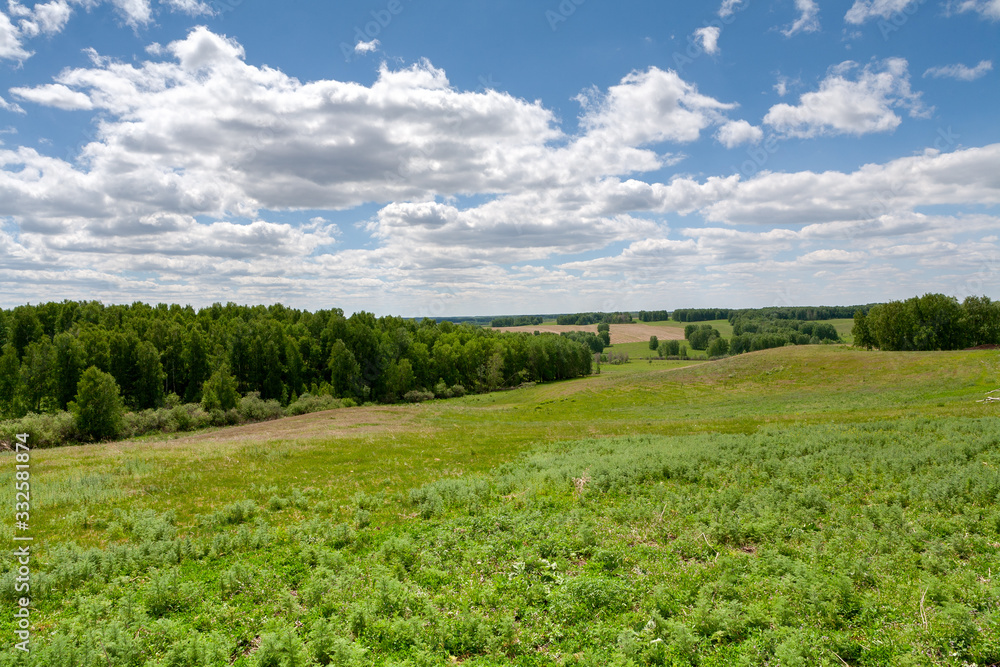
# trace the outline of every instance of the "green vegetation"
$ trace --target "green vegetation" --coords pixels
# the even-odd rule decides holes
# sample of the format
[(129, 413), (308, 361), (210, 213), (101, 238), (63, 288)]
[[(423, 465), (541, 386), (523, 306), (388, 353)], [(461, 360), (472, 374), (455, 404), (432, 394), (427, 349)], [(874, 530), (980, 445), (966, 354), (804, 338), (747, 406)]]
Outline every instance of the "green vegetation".
[(606, 331), (602, 332), (600, 336), (592, 332), (584, 331), (570, 331), (561, 333), (560, 335), (574, 341), (585, 345), (593, 354), (600, 354), (610, 343), (610, 335)]
[[(362, 312), (346, 318), (339, 309), (306, 312), (277, 305), (267, 308), (217, 304), (199, 311), (167, 305), (108, 306), (66, 301), (0, 311), (0, 418), (18, 420), (4, 424), (4, 430), (32, 432), (38, 445), (143, 434), (164, 427), (171, 430), (254, 421), (253, 411), (236, 411), (242, 396), (278, 404), (278, 414), (301, 414), (304, 407), (324, 407), (367, 402), (387, 403), (422, 400), (439, 382), (478, 394), (528, 382), (553, 381), (590, 374), (592, 346), (566, 337), (495, 332), (476, 326), (375, 316)], [(106, 409), (80, 391), (93, 391), (84, 368), (97, 370), (113, 380), (130, 415), (106, 419), (95, 427), (93, 411)], [(173, 429), (161, 412), (168, 410), (179, 427)], [(275, 409), (267, 407), (266, 417), (275, 417)], [(66, 412), (74, 399), (78, 409)], [(123, 424), (141, 427), (124, 430)]]
[(840, 335), (832, 322), (820, 322), (739, 315), (732, 320), (733, 334), (728, 350), (732, 354), (756, 351), (789, 345), (803, 345), (840, 342)]
[(710, 320), (723, 320), (728, 318), (730, 313), (730, 309), (677, 309), (672, 312), (671, 317), (675, 322), (700, 322)]
[(79, 382), (79, 388), (76, 402), (70, 403), (70, 410), (75, 417), (77, 426), (86, 437), (98, 440), (114, 437), (120, 432), (123, 416), (123, 405), (118, 386), (113, 377), (92, 366), (84, 372)]
[(559, 315), (556, 319), (557, 325), (575, 325), (606, 324), (615, 324), (632, 323), (633, 319), (631, 313), (625, 312), (603, 313), (583, 313)]
[(687, 339), (693, 349), (700, 350), (706, 350), (713, 341), (721, 338), (721, 333), (710, 325), (706, 324), (697, 325), (690, 324), (685, 327), (685, 339)]
[(493, 318), (491, 322), (491, 327), (515, 327), (537, 325), (541, 325), (545, 319), (541, 316), (519, 316), (515, 317), (501, 317)]
[(895, 301), (873, 307), (868, 313), (859, 310), (854, 317), (853, 339), (856, 345), (869, 349), (876, 348), (887, 350), (951, 350), (984, 345), (1000, 345), (1000, 302), (994, 302), (986, 297), (968, 297), (960, 304), (957, 299), (940, 294), (926, 294), (903, 301)]
[[(32, 455), (34, 560), (33, 666), (311, 665), (584, 664), (810, 665), (991, 664), (1000, 660), (1000, 588), (991, 580), (1000, 538), (1000, 432), (992, 405), (975, 402), (998, 384), (1000, 359), (994, 351), (918, 353), (867, 352), (833, 345), (780, 348), (696, 365), (663, 361), (604, 366), (599, 376), (410, 406), (360, 407), (250, 427), (256, 431), (36, 451)], [(0, 499), (13, 504), (13, 460), (0, 456)], [(6, 559), (0, 575), (0, 593), (10, 605), (14, 562)], [(0, 666), (19, 664), (9, 644), (0, 651)], [(13, 618), (0, 616), (0, 635), (12, 637)]]
[(665, 310), (658, 310), (656, 311), (639, 311), (637, 318), (640, 322), (649, 322), (666, 321), (670, 319), (670, 313)]

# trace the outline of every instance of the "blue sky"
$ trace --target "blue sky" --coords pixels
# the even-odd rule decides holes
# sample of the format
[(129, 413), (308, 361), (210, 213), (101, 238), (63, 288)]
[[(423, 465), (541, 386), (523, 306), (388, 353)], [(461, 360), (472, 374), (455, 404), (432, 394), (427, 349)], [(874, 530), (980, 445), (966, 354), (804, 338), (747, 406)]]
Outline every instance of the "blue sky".
[(1000, 297), (1000, 0), (723, 0), (701, 3), (580, 0), (473, 3), (404, 1), (267, 3), (253, 0), (51, 0), (0, 5), (0, 248), (0, 302), (3, 306), (67, 298), (112, 301), (273, 303), (414, 316), (729, 306), (866, 303), (928, 292)]

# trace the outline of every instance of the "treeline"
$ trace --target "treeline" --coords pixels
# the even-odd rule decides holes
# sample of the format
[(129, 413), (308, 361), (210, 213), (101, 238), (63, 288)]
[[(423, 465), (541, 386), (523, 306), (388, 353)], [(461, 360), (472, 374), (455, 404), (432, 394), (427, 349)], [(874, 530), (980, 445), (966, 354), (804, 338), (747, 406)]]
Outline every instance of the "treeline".
[(654, 311), (639, 311), (638, 316), (638, 320), (641, 322), (651, 322), (666, 321), (670, 319), (670, 313), (665, 310), (658, 310)]
[(306, 394), (356, 401), (390, 402), (434, 395), (435, 388), (458, 386), (467, 391), (489, 391), (531, 381), (548, 381), (590, 374), (592, 361), (590, 347), (561, 336), (495, 332), (475, 326), (376, 316), (363, 312), (346, 317), (340, 309), (307, 312), (278, 305), (254, 307), (218, 304), (196, 311), (189, 306), (135, 303), (129, 306), (67, 301), (0, 310), (0, 418), (18, 418), (30, 413), (53, 413), (67, 410), (77, 398), (84, 372), (92, 368), (112, 379), (127, 411), (141, 411), (185, 403), (223, 410), (239, 397), (250, 395), (285, 406)]
[(793, 307), (772, 307), (756, 309), (748, 309), (730, 310), (726, 318), (733, 324), (737, 318), (750, 319), (789, 320), (808, 321), (820, 321), (834, 319), (851, 319), (857, 311), (867, 312), (876, 304), (843, 306)]
[(590, 312), (588, 313), (566, 314), (556, 316), (556, 321), (558, 325), (583, 325), (598, 324), (602, 323), (607, 324), (625, 324), (634, 322), (631, 313), (626, 312), (600, 313)]
[(515, 317), (501, 317), (493, 318), (490, 325), (495, 328), (504, 327), (513, 327), (526, 326), (541, 325), (545, 319), (541, 316), (519, 316)]
[(733, 324), (733, 335), (729, 342), (729, 354), (737, 354), (792, 345), (804, 345), (840, 342), (840, 337), (834, 326), (827, 322), (758, 318), (749, 318), (741, 315)]
[(751, 319), (776, 319), (806, 321), (818, 321), (834, 319), (850, 319), (859, 309), (867, 313), (874, 304), (857, 306), (827, 306), (805, 307), (771, 307), (755, 309), (677, 309), (670, 315), (673, 320), (679, 322), (698, 322), (727, 319), (732, 323), (738, 318)]
[(719, 330), (708, 324), (688, 324), (685, 328), (685, 338), (694, 350), (705, 350), (709, 358), (728, 354), (733, 355), (790, 345), (801, 345), (840, 342), (840, 337), (833, 324), (822, 322), (775, 319), (770, 317), (742, 314), (733, 320), (733, 336), (728, 340), (723, 337)]
[(674, 321), (681, 322), (697, 322), (727, 319), (730, 313), (730, 309), (692, 309), (678, 309), (673, 311), (671, 316)]
[(860, 310), (854, 314), (853, 338), (855, 346), (892, 351), (917, 351), (954, 350), (980, 346), (1000, 344), (1000, 302), (991, 301), (988, 297), (968, 297), (960, 303), (956, 298), (940, 294), (930, 294), (874, 306), (866, 313)]

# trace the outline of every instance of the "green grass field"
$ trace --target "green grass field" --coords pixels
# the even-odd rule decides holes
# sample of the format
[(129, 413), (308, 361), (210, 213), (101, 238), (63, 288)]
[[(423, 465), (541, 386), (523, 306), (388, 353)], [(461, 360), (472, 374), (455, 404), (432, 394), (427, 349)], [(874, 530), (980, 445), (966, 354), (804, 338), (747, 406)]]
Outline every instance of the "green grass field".
[[(177, 667), (184, 666), (290, 667), (300, 665), (646, 665), (989, 665), (1000, 661), (1000, 586), (992, 581), (992, 565), (1000, 565), (1000, 433), (996, 406), (976, 402), (1000, 383), (1000, 356), (996, 352), (878, 353), (837, 346), (803, 346), (771, 350), (708, 363), (635, 361), (583, 379), (410, 406), (350, 408), (216, 432), (32, 452), (32, 653), (15, 653), (13, 613), (0, 616), (0, 665)], [(0, 454), (0, 494), (7, 508), (14, 505), (13, 456)], [(14, 560), (6, 558), (0, 585), (6, 609), (16, 605)], [(10, 545), (13, 515), (1, 527)]]

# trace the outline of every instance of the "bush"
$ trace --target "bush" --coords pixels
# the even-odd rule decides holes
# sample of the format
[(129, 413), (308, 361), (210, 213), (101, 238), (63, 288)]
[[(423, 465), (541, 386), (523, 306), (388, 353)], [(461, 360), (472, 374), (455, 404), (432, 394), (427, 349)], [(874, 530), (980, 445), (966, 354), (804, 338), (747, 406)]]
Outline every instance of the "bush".
[(660, 343), (658, 348), (659, 356), (664, 357), (679, 356), (680, 352), (680, 341), (676, 340), (668, 340)]
[(334, 623), (322, 618), (314, 626), (309, 637), (309, 649), (316, 662), (323, 666), (332, 665), (347, 667), (358, 663), (363, 656), (364, 650), (345, 638), (338, 635)]
[(305, 393), (286, 408), (286, 414), (294, 416), (343, 407), (343, 403), (330, 395), (313, 395), (309, 393)]
[(39, 414), (31, 413), (19, 419), (7, 420), (0, 423), (0, 431), (6, 434), (17, 433), (25, 433), (29, 435), (29, 442), (32, 447), (52, 447), (80, 440), (81, 436), (75, 419), (70, 412), (59, 412), (51, 414)]
[(253, 664), (257, 667), (305, 667), (310, 661), (302, 642), (292, 630), (286, 629), (274, 634), (263, 634), (260, 647), (255, 656), (255, 660)]
[(435, 394), (429, 391), (411, 390), (404, 395), (404, 400), (413, 403), (421, 402), (431, 400), (435, 398)]
[(251, 392), (241, 399), (238, 409), (240, 414), (245, 421), (254, 422), (266, 421), (281, 418), (284, 414), (280, 404), (277, 400), (271, 399), (266, 401), (260, 398), (259, 392)]
[(707, 350), (707, 355), (709, 358), (725, 356), (729, 351), (729, 343), (726, 339), (720, 338), (714, 338), (709, 344)]

